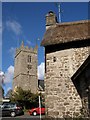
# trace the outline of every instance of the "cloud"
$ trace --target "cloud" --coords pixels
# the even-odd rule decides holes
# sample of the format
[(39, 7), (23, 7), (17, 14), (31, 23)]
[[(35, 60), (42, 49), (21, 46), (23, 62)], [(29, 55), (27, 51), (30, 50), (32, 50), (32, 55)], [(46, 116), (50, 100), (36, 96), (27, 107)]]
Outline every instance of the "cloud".
[(5, 73), (5, 76), (4, 83), (8, 83), (12, 82), (14, 73), (14, 66), (11, 65), (11, 67), (10, 65)]
[(2, 71), (0, 71), (0, 76), (1, 78), (4, 74), (4, 72)]
[(15, 55), (15, 52), (16, 48), (12, 47), (11, 47), (9, 51), (9, 52), (13, 59), (14, 59)]
[(38, 67), (38, 79), (44, 80), (44, 76), (45, 68), (45, 63), (43, 61)]
[(19, 22), (18, 22), (14, 20), (10, 20), (6, 21), (6, 26), (8, 30), (12, 31), (15, 35), (18, 35), (22, 34), (22, 27)]

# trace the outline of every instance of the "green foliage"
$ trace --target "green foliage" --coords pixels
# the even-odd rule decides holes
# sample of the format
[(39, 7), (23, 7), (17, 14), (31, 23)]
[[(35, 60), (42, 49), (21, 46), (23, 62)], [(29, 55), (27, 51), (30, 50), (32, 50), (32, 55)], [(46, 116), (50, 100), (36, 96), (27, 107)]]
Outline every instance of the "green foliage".
[(38, 93), (36, 94), (31, 93), (31, 91), (29, 90), (23, 90), (22, 88), (18, 87), (16, 91), (16, 92), (13, 93), (10, 99), (12, 101), (21, 103), (25, 108), (25, 109), (29, 109), (33, 107), (38, 107), (39, 96), (38, 98), (39, 94)]

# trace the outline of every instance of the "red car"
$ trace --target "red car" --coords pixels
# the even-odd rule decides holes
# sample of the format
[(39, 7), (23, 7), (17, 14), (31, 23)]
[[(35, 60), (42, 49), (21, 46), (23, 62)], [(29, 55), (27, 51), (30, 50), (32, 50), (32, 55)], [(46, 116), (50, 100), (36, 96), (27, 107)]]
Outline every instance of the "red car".
[[(40, 108), (39, 107), (37, 108), (33, 108), (29, 110), (29, 114), (32, 115), (36, 116), (36, 115), (40, 114)], [(45, 114), (45, 108), (43, 106), (41, 109), (41, 114)]]

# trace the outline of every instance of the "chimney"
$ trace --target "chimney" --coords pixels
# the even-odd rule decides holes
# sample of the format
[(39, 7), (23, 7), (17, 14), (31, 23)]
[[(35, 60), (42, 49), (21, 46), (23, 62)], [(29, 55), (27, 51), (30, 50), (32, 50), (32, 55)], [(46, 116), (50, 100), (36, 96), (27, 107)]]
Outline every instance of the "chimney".
[(46, 16), (46, 29), (47, 29), (53, 25), (55, 25), (57, 23), (57, 19), (55, 13), (53, 11), (49, 11), (47, 15)]

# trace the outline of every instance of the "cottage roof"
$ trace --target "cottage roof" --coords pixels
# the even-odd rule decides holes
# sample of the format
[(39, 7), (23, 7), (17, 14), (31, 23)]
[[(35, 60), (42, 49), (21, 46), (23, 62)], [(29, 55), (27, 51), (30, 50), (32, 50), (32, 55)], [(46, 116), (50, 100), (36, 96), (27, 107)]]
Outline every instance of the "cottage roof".
[(58, 44), (70, 42), (74, 41), (78, 41), (88, 39), (89, 41), (90, 35), (89, 33), (88, 35), (88, 31), (90, 30), (88, 30), (90, 22), (90, 21), (86, 20), (82, 20), (82, 21), (73, 22), (61, 23), (57, 23), (56, 25), (52, 26), (51, 27), (47, 29), (45, 33), (42, 41), (41, 44), (43, 46), (53, 45)]

